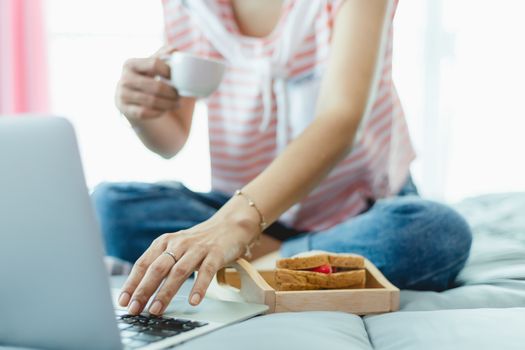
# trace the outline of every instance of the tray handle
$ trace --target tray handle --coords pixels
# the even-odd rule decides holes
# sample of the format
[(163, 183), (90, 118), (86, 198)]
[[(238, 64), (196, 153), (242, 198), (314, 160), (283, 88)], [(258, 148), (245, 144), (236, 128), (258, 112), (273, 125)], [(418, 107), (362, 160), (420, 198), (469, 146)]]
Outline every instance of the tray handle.
[(245, 301), (260, 304), (266, 304), (269, 308), (268, 313), (273, 313), (275, 309), (275, 291), (249, 262), (244, 259), (240, 258), (228, 266), (219, 270), (216, 276), (217, 281), (220, 286), (229, 286), (226, 281), (226, 274), (225, 269), (228, 267), (232, 267), (239, 273), (241, 284), (239, 292)]

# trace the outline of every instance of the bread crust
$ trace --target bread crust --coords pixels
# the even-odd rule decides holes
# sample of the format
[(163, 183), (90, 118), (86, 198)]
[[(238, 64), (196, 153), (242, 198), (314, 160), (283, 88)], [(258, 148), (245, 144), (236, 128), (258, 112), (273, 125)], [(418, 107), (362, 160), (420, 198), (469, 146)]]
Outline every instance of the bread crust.
[(279, 259), (276, 264), (276, 268), (281, 268), (293, 270), (303, 270), (315, 268), (324, 265), (329, 264), (333, 267), (338, 267), (348, 269), (360, 269), (364, 268), (364, 259), (362, 256), (354, 254), (331, 254), (324, 253), (308, 256), (298, 256), (296, 257)]
[(281, 283), (283, 284), (279, 284), (277, 290), (280, 291), (297, 291), (314, 290), (319, 289), (315, 286), (311, 285), (299, 285), (288, 283)]
[(364, 288), (366, 281), (366, 273), (364, 269), (327, 274), (308, 271), (302, 271), (286, 269), (276, 269), (275, 274), (275, 279), (277, 290), (301, 290), (324, 289), (362, 288)]
[[(284, 284), (280, 284), (277, 290), (280, 291), (299, 291), (318, 290), (324, 290), (312, 285), (298, 285), (287, 283), (282, 283)], [(365, 281), (364, 281), (360, 284), (359, 284), (343, 288), (332, 288), (335, 289), (361, 289), (365, 288)]]
[(328, 254), (330, 265), (334, 267), (360, 269), (364, 268), (364, 259), (362, 256), (355, 254)]
[(279, 259), (276, 263), (276, 267), (279, 268), (294, 270), (298, 270), (309, 269), (324, 265), (329, 264), (329, 259), (327, 254), (319, 254), (311, 256), (303, 257), (296, 257)]

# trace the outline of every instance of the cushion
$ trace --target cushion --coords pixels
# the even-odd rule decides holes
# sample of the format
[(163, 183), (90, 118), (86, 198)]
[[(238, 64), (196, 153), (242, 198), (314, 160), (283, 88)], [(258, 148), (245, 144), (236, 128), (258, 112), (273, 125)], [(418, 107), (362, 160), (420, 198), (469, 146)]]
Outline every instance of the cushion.
[(402, 312), (366, 317), (365, 322), (371, 342), (376, 350), (405, 350), (418, 349), (433, 350), (460, 349), (464, 350), (485, 349), (495, 349), (516, 350), (524, 348), (525, 340), (524, 324), (525, 316), (525, 308), (512, 308), (508, 309), (485, 309)]
[(190, 350), (205, 349), (283, 349), (287, 350), (298, 349), (315, 349), (346, 350), (351, 349), (362, 350), (369, 350), (373, 349), (369, 342), (367, 333), (361, 318), (350, 314), (335, 312), (305, 312), (301, 313), (280, 313), (259, 317), (234, 325), (225, 328), (176, 347), (181, 350), (186, 349)]

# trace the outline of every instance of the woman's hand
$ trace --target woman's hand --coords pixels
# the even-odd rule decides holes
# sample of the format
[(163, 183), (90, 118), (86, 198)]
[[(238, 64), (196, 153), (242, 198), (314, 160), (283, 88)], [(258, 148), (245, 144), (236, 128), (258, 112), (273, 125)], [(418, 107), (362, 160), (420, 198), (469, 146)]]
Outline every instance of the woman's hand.
[(137, 58), (128, 60), (124, 65), (121, 77), (118, 83), (115, 96), (115, 102), (117, 107), (126, 117), (141, 140), (148, 149), (166, 158), (171, 158), (179, 152), (187, 141), (190, 131), (195, 102), (195, 98), (180, 97), (175, 89), (163, 80), (170, 78), (171, 74), (169, 66), (160, 57), (171, 54), (175, 49), (168, 47), (163, 47), (159, 51), (149, 58)]
[[(129, 314), (137, 314), (141, 313), (157, 289), (161, 286), (154, 298), (148, 311), (152, 314), (158, 315), (162, 314), (183, 283), (194, 271), (199, 271), (188, 301), (194, 306), (200, 303), (213, 277), (219, 269), (238, 258), (244, 253), (246, 248), (260, 233), (257, 214), (244, 203), (237, 202), (235, 197), (210, 219), (187, 230), (163, 235), (156, 239), (141, 257), (136, 262), (123, 288), (119, 300), (120, 306), (127, 306)], [(238, 210), (230, 210), (234, 206), (239, 206)], [(172, 253), (174, 257), (165, 252)]]
[(127, 60), (123, 67), (122, 74), (117, 86), (115, 98), (116, 106), (131, 122), (141, 120), (156, 118), (161, 116), (164, 112), (173, 110), (177, 108), (179, 101), (179, 97), (177, 91), (172, 87), (157, 77), (161, 77), (166, 79), (170, 79), (170, 68), (160, 57), (170, 52), (168, 48), (163, 48), (151, 57), (145, 58), (135, 58)]

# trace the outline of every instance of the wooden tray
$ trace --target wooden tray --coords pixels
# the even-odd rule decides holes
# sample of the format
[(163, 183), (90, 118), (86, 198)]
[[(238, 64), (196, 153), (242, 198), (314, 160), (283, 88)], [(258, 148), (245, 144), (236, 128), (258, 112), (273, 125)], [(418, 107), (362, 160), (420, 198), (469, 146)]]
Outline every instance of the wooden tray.
[(360, 289), (310, 290), (306, 291), (275, 291), (274, 270), (257, 271), (250, 263), (243, 259), (239, 259), (229, 268), (221, 269), (217, 274), (217, 284), (223, 288), (237, 291), (245, 301), (254, 303), (265, 304), (269, 307), (268, 313), (303, 311), (339, 311), (362, 315), (391, 312), (399, 309), (399, 289), (392, 285), (371, 262), (365, 259), (366, 279), (366, 288)]

